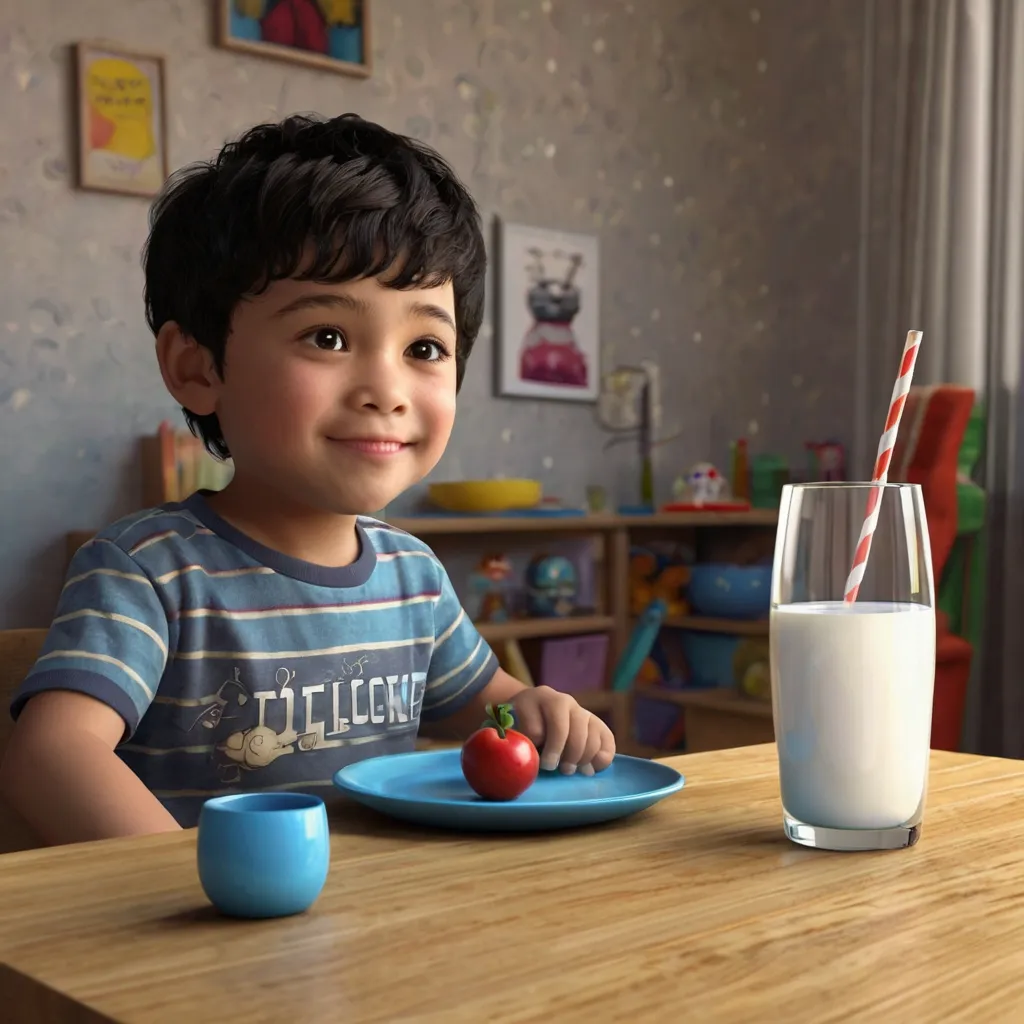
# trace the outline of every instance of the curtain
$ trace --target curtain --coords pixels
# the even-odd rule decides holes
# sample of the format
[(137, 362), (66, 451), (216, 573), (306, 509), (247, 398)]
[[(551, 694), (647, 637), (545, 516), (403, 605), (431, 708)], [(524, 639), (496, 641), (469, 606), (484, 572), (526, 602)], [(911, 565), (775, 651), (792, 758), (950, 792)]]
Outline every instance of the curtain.
[(988, 568), (984, 642), (975, 655), (964, 740), (965, 750), (1024, 758), (1024, 416), (1021, 377), (1022, 298), (1024, 294), (1024, 4), (1018, 0), (866, 0), (865, 19), (861, 219), (854, 459), (858, 474), (870, 465), (907, 329), (925, 332), (914, 384), (949, 383), (973, 387), (988, 410), (988, 442), (979, 480), (988, 492)]

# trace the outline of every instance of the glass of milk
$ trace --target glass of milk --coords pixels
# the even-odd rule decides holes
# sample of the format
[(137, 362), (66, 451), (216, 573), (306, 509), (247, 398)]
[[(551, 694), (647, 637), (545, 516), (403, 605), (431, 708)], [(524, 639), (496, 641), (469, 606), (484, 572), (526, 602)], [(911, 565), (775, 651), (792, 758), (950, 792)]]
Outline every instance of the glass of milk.
[(771, 683), (785, 833), (798, 844), (831, 850), (871, 850), (910, 847), (919, 839), (927, 788), (936, 642), (933, 576), (929, 536), (920, 486), (900, 483), (882, 485), (878, 519), (865, 572), (855, 603), (844, 604), (843, 598), (873, 484), (817, 483), (785, 486), (782, 495), (774, 560), (770, 620)]

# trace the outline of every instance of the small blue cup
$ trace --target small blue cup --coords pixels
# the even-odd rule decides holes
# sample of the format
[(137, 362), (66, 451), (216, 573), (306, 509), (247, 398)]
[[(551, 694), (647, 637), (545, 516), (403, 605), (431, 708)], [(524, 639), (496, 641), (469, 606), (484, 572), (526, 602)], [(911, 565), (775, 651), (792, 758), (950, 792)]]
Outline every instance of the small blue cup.
[(211, 903), (226, 915), (245, 918), (273, 918), (305, 912), (317, 899), (326, 881), (331, 853), (326, 808), (320, 797), (296, 793), (254, 793), (208, 799), (201, 809), (198, 828), (197, 857), (200, 882)]

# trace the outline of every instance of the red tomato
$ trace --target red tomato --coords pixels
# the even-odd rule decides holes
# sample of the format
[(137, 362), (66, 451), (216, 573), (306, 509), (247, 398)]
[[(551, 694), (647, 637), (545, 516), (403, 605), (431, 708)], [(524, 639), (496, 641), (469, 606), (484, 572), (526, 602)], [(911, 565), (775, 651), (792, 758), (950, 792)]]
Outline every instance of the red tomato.
[(488, 800), (505, 801), (515, 799), (533, 784), (539, 772), (539, 755), (535, 746), (528, 737), (512, 728), (514, 722), (511, 712), (511, 705), (502, 704), (494, 708), (488, 706), (488, 721), (464, 743), (461, 756), (462, 771), (468, 783), (478, 795)]

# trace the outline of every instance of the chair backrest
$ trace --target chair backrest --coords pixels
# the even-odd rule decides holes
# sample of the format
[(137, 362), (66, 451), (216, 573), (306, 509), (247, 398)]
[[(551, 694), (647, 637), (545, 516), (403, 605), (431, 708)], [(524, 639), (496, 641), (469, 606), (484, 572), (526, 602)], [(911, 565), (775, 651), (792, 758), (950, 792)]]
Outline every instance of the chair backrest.
[(934, 576), (937, 586), (956, 538), (959, 500), (957, 486), (960, 448), (975, 405), (975, 394), (972, 389), (950, 385), (911, 388), (904, 408), (903, 421), (894, 449), (889, 476), (890, 481), (917, 483), (922, 489), (930, 538)]
[[(13, 729), (13, 722), (9, 713), (9, 705), (15, 691), (24, 679), (39, 655), (47, 634), (47, 629), (0, 630), (0, 760), (2, 758)], [(23, 821), (0, 800), (0, 854), (18, 850), (31, 849), (40, 845)]]

